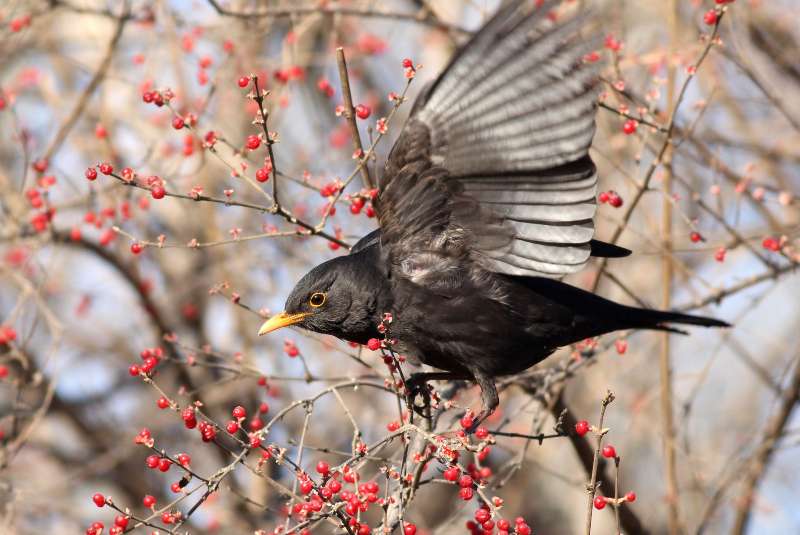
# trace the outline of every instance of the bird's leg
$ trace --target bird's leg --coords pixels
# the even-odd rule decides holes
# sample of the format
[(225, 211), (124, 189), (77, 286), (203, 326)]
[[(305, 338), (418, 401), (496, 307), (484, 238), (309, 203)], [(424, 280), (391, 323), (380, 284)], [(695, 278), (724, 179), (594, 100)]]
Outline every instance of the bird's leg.
[(478, 371), (473, 371), (474, 378), (481, 390), (482, 409), (475, 419), (473, 423), (466, 431), (467, 435), (473, 433), (480, 425), (484, 420), (492, 414), (499, 404), (499, 396), (493, 379)]
[[(423, 412), (426, 407), (430, 408), (430, 394), (427, 387), (427, 382), (433, 380), (454, 380), (471, 378), (467, 374), (452, 372), (419, 372), (411, 375), (406, 379), (405, 384), (407, 395), (408, 407), (424, 417), (427, 415)], [(417, 395), (423, 396), (423, 405), (419, 406), (414, 403)]]

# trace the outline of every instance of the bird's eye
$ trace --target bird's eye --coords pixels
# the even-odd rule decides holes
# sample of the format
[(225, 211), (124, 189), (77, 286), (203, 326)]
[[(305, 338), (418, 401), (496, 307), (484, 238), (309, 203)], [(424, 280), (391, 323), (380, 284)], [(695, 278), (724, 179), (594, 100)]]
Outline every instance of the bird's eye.
[(309, 303), (312, 307), (317, 308), (321, 306), (325, 303), (326, 299), (326, 294), (317, 292), (317, 293), (312, 294), (310, 298)]

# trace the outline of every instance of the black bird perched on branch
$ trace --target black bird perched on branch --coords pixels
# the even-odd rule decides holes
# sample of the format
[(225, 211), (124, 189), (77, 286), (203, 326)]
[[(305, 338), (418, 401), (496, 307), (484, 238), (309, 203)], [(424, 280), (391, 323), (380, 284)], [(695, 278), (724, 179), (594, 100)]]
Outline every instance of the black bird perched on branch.
[(522, 371), (546, 358), (559, 347), (615, 330), (637, 328), (675, 331), (667, 323), (728, 326), (717, 319), (623, 306), (557, 280), (584, 267), (590, 256), (623, 257), (631, 251), (593, 239), (597, 181), (596, 169), (588, 154), (595, 128), (597, 67), (583, 58), (598, 46), (596, 40), (581, 38), (585, 19), (579, 16), (555, 23), (547, 15), (550, 6), (525, 10), (532, 2), (510, 1), (463, 47), (436, 81), (419, 97), (401, 135), (391, 151), (379, 182), (378, 213), (380, 228), (360, 240), (347, 255), (320, 264), (301, 279), (290, 294), (284, 311), (262, 324), (260, 335), (290, 324), (362, 344), (380, 335), (377, 329), (384, 311), (394, 316), (387, 336), (397, 340), (396, 351), (446, 372), (414, 374), (407, 385), (412, 392), (429, 379), (473, 379), (481, 387), (483, 408), (476, 424), (495, 409), (499, 401), (493, 378)]

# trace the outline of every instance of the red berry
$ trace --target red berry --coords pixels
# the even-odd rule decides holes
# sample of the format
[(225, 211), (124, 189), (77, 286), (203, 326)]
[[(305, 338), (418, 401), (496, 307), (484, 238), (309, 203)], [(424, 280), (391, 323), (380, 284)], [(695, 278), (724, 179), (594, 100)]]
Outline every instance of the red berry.
[(317, 463), (316, 467), (316, 471), (321, 474), (324, 475), (328, 473), (329, 473), (330, 469), (329, 465), (327, 462), (321, 461)]
[(601, 496), (596, 496), (593, 502), (595, 508), (599, 510), (601, 510), (605, 507), (607, 502), (605, 498)]
[(246, 76), (243, 76), (238, 79), (237, 83), (240, 88), (244, 88), (248, 86), (250, 82), (250, 78)]
[(241, 419), (246, 417), (247, 413), (244, 407), (240, 405), (236, 405), (232, 410), (232, 417), (237, 419)]
[(236, 434), (239, 429), (239, 424), (235, 421), (229, 421), (226, 426), (226, 429), (229, 434)]
[(459, 490), (459, 495), (463, 500), (467, 501), (471, 500), (474, 495), (474, 490), (470, 487), (464, 487)]
[(128, 371), (129, 375), (134, 376), (138, 376), (140, 372), (140, 367), (134, 364), (129, 366)]
[(622, 339), (615, 341), (615, 347), (618, 353), (618, 354), (622, 355), (626, 353), (628, 346), (628, 344), (626, 340)]
[(607, 445), (603, 447), (602, 451), (602, 455), (607, 458), (616, 458), (617, 454), (615, 448), (611, 445)]
[(480, 507), (474, 514), (475, 521), (482, 524), (490, 520), (491, 516), (490, 512), (486, 509)]
[(417, 530), (415, 524), (411, 523), (405, 523), (403, 530), (404, 535), (415, 535)]
[(406, 58), (402, 60), (402, 66), (405, 68), (413, 68), (413, 63), (411, 59), (407, 58)]
[(725, 260), (726, 250), (724, 247), (719, 247), (715, 252), (714, 256), (715, 260), (719, 262), (723, 262)]
[(623, 131), (626, 135), (630, 135), (636, 132), (638, 126), (638, 122), (632, 119), (627, 119), (623, 125)]
[(145, 495), (143, 498), (143, 505), (148, 508), (152, 508), (156, 503), (156, 499), (154, 496), (150, 495)]
[(85, 176), (88, 180), (92, 181), (96, 179), (98, 175), (96, 169), (92, 167), (89, 167), (85, 172)]
[(590, 424), (585, 420), (581, 420), (575, 424), (575, 431), (579, 436), (583, 436), (587, 434), (590, 429)]
[(163, 186), (156, 184), (151, 187), (151, 196), (155, 199), (162, 199), (166, 194), (166, 192)]
[(460, 477), (460, 478), (458, 482), (459, 486), (463, 488), (471, 488), (473, 484), (473, 478), (469, 475), (465, 474)]
[(477, 438), (481, 440), (486, 439), (489, 435), (489, 430), (482, 426), (476, 429), (475, 434)]
[(177, 457), (178, 462), (184, 467), (188, 467), (189, 466), (191, 462), (191, 458), (188, 454), (184, 453), (180, 453)]
[(246, 140), (246, 147), (250, 150), (254, 150), (258, 148), (261, 144), (261, 140), (259, 136), (255, 135), (249, 135)]
[(705, 13), (703, 19), (705, 24), (712, 25), (716, 24), (718, 17), (717, 11), (715, 9), (711, 9)]
[(460, 424), (462, 428), (466, 429), (471, 427), (474, 423), (474, 419), (472, 414), (473, 413), (469, 412), (463, 416), (460, 420)]
[(613, 191), (609, 191), (609, 203), (612, 207), (617, 208), (621, 207), (623, 204), (623, 200), (617, 193)]
[(40, 173), (44, 173), (47, 169), (49, 165), (49, 163), (47, 159), (41, 158), (43, 159), (36, 160), (32, 165), (33, 169), (38, 172)]
[(175, 130), (179, 130), (185, 127), (185, 122), (183, 118), (179, 116), (177, 116), (172, 119), (172, 126)]
[(690, 240), (695, 243), (702, 241), (703, 241), (703, 238), (701, 234), (695, 231), (694, 231), (690, 233)]
[(165, 397), (161, 396), (157, 401), (157, 405), (160, 409), (164, 409), (169, 408), (170, 404), (169, 400)]
[(460, 470), (457, 466), (453, 466), (443, 471), (443, 477), (448, 481), (454, 482), (457, 481), (460, 475)]
[(257, 170), (255, 174), (256, 180), (260, 182), (266, 182), (269, 178), (269, 173), (267, 169), (263, 167)]
[(372, 338), (368, 340), (367, 345), (368, 348), (373, 351), (377, 351), (381, 346), (381, 341), (376, 338)]
[(130, 248), (131, 252), (135, 255), (137, 255), (141, 253), (143, 249), (143, 245), (138, 242), (135, 242), (131, 244)]
[(114, 522), (115, 525), (124, 530), (127, 526), (129, 521), (129, 517), (121, 515), (119, 515), (115, 517)]
[(369, 106), (362, 104), (358, 104), (355, 109), (356, 114), (358, 118), (363, 119), (367, 119), (371, 114), (371, 109)]
[(106, 175), (110, 175), (113, 171), (113, 166), (112, 166), (108, 163), (104, 163), (99, 164), (99, 168), (100, 172)]
[(169, 459), (165, 458), (161, 458), (159, 461), (158, 466), (158, 470), (162, 472), (166, 472), (169, 471), (170, 467), (171, 467), (172, 463)]
[(635, 492), (631, 492), (633, 491), (629, 492), (625, 495), (625, 500), (629, 502), (633, 502), (636, 500), (636, 496)]
[(609, 201), (610, 197), (608, 192), (601, 192), (598, 196), (598, 201), (601, 203), (606, 203)]
[(762, 242), (762, 246), (766, 249), (775, 252), (779, 251), (781, 248), (779, 240), (772, 237), (766, 237)]
[(521, 524), (517, 524), (516, 528), (517, 532), (518, 535), (530, 535), (531, 531), (530, 527), (525, 523), (519, 523)]
[(95, 504), (98, 507), (102, 507), (105, 505), (106, 501), (104, 495), (100, 493), (97, 493), (92, 496), (92, 500)]

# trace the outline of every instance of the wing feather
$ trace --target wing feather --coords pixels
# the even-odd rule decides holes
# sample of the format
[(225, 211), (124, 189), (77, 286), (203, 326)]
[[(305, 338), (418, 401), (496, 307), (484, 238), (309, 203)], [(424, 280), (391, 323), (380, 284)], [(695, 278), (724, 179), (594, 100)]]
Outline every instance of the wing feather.
[(597, 39), (580, 36), (588, 19), (580, 14), (554, 23), (548, 15), (555, 1), (531, 11), (522, 0), (509, 2), (460, 50), (442, 74), (416, 103), (411, 117), (388, 160), (381, 180), (378, 208), (382, 247), (392, 269), (412, 280), (432, 285), (437, 271), (451, 274), (467, 265), (513, 275), (558, 277), (582, 269), (591, 254), (597, 187), (596, 169), (588, 154), (595, 127), (597, 67), (583, 61), (585, 54), (597, 46)]

